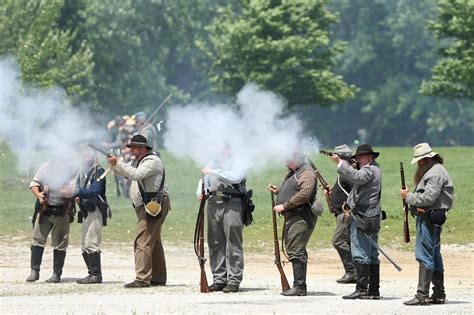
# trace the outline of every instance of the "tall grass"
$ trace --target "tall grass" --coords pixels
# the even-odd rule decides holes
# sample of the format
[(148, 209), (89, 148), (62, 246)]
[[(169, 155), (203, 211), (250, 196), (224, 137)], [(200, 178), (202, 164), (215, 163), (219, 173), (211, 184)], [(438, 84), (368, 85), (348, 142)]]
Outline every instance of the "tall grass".
[[(167, 178), (170, 194), (172, 209), (165, 223), (163, 237), (166, 241), (180, 244), (192, 242), (197, 211), (199, 206), (195, 196), (198, 181), (200, 177), (200, 169), (189, 160), (179, 160), (166, 152), (162, 152), (162, 159), (167, 170)], [(474, 147), (444, 147), (434, 149), (445, 158), (445, 165), (454, 181), (455, 189), (455, 204), (449, 215), (442, 234), (443, 243), (457, 243), (461, 244), (473, 242), (472, 216), (474, 212), (472, 178), (468, 175), (473, 173), (474, 163), (469, 157), (474, 155)], [(31, 235), (31, 216), (33, 211), (34, 197), (28, 189), (30, 178), (23, 177), (15, 171), (15, 160), (5, 144), (0, 144), (0, 235), (16, 240), (28, 240)], [(414, 247), (414, 241), (404, 245), (402, 236), (403, 220), (399, 195), (400, 186), (399, 161), (404, 162), (408, 188), (413, 189), (412, 178), (415, 166), (410, 165), (412, 148), (394, 148), (380, 147), (375, 149), (382, 153), (377, 160), (381, 165), (383, 181), (382, 206), (389, 216), (383, 223), (380, 238), (381, 245), (409, 249)], [(254, 224), (245, 228), (244, 236), (246, 250), (260, 251), (267, 250), (273, 246), (271, 218), (271, 205), (269, 192), (265, 190), (268, 183), (279, 184), (286, 173), (285, 165), (256, 173), (250, 173), (248, 179), (248, 187), (254, 190), (254, 202), (256, 206), (254, 213)], [(130, 243), (134, 239), (136, 218), (129, 199), (115, 197), (115, 184), (112, 176), (107, 177), (107, 196), (113, 210), (113, 216), (103, 233), (104, 242), (117, 242)], [(319, 219), (309, 246), (313, 248), (330, 247), (336, 219), (325, 210)], [(326, 180), (332, 185), (336, 178), (335, 166), (326, 156), (314, 155), (312, 159)], [(71, 244), (80, 244), (80, 224), (74, 223), (71, 228)], [(414, 219), (410, 217), (410, 229), (413, 240), (415, 230)], [(282, 220), (278, 224), (281, 229)]]

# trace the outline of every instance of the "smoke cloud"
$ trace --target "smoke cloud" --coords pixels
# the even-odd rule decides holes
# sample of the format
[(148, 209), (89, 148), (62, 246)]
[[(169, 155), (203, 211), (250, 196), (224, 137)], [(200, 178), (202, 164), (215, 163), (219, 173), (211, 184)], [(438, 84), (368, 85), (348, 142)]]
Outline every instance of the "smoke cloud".
[(13, 58), (2, 58), (0, 62), (0, 141), (6, 141), (10, 149), (15, 155), (17, 159), (17, 169), (23, 174), (27, 173), (32, 169), (36, 169), (46, 161), (52, 158), (57, 159), (79, 161), (77, 152), (79, 143), (88, 139), (97, 139), (105, 135), (85, 111), (72, 107), (68, 100), (66, 93), (62, 89), (56, 88), (45, 90), (34, 89), (20, 82), (20, 72), (17, 64)]
[(217, 158), (223, 147), (228, 144), (234, 153), (238, 154), (248, 161), (250, 169), (257, 172), (268, 166), (280, 165), (297, 150), (310, 147), (315, 150), (319, 146), (318, 141), (304, 136), (301, 122), (295, 115), (284, 115), (285, 100), (272, 92), (260, 90), (255, 84), (247, 84), (237, 95), (236, 104), (191, 104), (184, 106), (176, 106), (168, 110), (167, 130), (164, 135), (164, 145), (166, 149), (178, 157), (189, 157), (200, 166), (204, 166), (211, 160)]

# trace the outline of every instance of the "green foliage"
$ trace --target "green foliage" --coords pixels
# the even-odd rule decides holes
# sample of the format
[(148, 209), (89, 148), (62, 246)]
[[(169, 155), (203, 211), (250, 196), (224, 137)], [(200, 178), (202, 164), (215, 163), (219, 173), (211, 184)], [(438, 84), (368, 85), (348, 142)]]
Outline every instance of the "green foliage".
[[(161, 152), (167, 172), (172, 209), (163, 227), (163, 238), (166, 242), (176, 244), (191, 244), (193, 237), (195, 221), (199, 204), (195, 195), (200, 174), (199, 168), (188, 160), (178, 160), (166, 152)], [(0, 235), (5, 236), (9, 239), (23, 239), (26, 243), (31, 237), (31, 216), (35, 198), (27, 188), (32, 174), (27, 177), (20, 177), (12, 166), (14, 159), (5, 144), (0, 144), (0, 200)], [(413, 241), (405, 246), (402, 239), (403, 217), (401, 201), (399, 195), (400, 184), (399, 169), (399, 161), (404, 162), (408, 188), (413, 189), (412, 176), (416, 168), (410, 164), (412, 148), (375, 148), (381, 154), (378, 160), (381, 166), (383, 179), (382, 206), (388, 214), (388, 219), (383, 222), (380, 241), (383, 246), (387, 245), (399, 248), (414, 249), (415, 229), (414, 219), (410, 218), (410, 230)], [(459, 156), (474, 156), (474, 148), (460, 147), (440, 148), (432, 147), (445, 158), (445, 164), (453, 180), (455, 187), (455, 203), (443, 230), (443, 244), (464, 243), (472, 242), (474, 235), (472, 228), (472, 184), (465, 170), (474, 168), (474, 161), (467, 159), (458, 159)], [(254, 190), (254, 200), (256, 207), (254, 214), (255, 223), (244, 229), (245, 251), (271, 251), (273, 246), (270, 196), (266, 188), (269, 183), (280, 184), (287, 171), (283, 165), (257, 174), (249, 174), (248, 187)], [(107, 198), (113, 210), (113, 217), (104, 229), (103, 238), (105, 243), (123, 243), (132, 244), (135, 234), (136, 216), (129, 199), (115, 197), (115, 182), (110, 174), (107, 178)], [(311, 248), (330, 247), (336, 219), (327, 212), (327, 208), (318, 222), (310, 243)], [(336, 178), (335, 165), (322, 155), (313, 155), (312, 159), (327, 182), (332, 185)], [(81, 224), (74, 223), (71, 227), (71, 243), (76, 246), (80, 243)], [(281, 232), (283, 221), (279, 220), (278, 224)], [(322, 197), (321, 190), (318, 195)]]
[(254, 82), (264, 88), (279, 93), (289, 100), (290, 104), (315, 104), (323, 106), (343, 101), (353, 97), (357, 89), (353, 86), (347, 86), (341, 77), (331, 71), (336, 54), (342, 51), (342, 43), (331, 44), (328, 27), (337, 22), (336, 16), (325, 9), (326, 1), (281, 1), (257, 0), (255, 1), (243, 1), (239, 7), (229, 5), (219, 9), (219, 14), (207, 28), (209, 32), (209, 46), (200, 41), (199, 47), (206, 51), (212, 63), (210, 71), (210, 80), (217, 91), (234, 94), (249, 82)]
[(92, 68), (93, 70), (92, 52), (85, 41), (77, 41), (77, 31), (73, 29), (61, 29), (58, 23), (64, 3), (60, 0), (50, 1), (25, 1), (5, 0), (0, 8), (0, 31), (2, 38), (0, 45), (0, 54), (11, 54), (15, 56), (20, 66), (22, 80), (29, 82), (40, 88), (48, 88), (56, 86), (63, 87), (73, 100), (88, 100), (93, 102), (94, 98)]
[(439, 2), (438, 10), (439, 14), (437, 21), (430, 24), (430, 27), (434, 32), (437, 38), (446, 42), (440, 50), (441, 58), (433, 68), (433, 76), (431, 81), (422, 83), (422, 92), (431, 95), (454, 98), (465, 98), (474, 100), (474, 0), (443, 0)]
[(102, 1), (88, 1), (86, 7), (80, 13), (84, 22), (85, 36), (92, 46), (94, 53), (94, 75), (99, 85), (98, 95), (100, 103), (114, 112), (132, 112), (138, 110), (153, 110), (169, 92), (182, 99), (190, 98), (186, 93), (193, 92), (199, 95), (199, 90), (206, 86), (206, 81), (197, 70), (203, 59), (194, 45), (194, 38), (203, 31), (202, 25), (210, 16), (208, 5), (212, 8), (212, 1), (158, 0), (127, 0), (121, 1), (106, 0)]
[(341, 23), (335, 31), (335, 38), (348, 41), (346, 52), (340, 56), (337, 68), (349, 82), (361, 87), (361, 91), (354, 100), (345, 107), (334, 108), (332, 112), (319, 112), (315, 117), (326, 116), (321, 122), (326, 129), (336, 119), (343, 124), (344, 136), (339, 142), (360, 137), (356, 133), (356, 129), (364, 129), (368, 137), (361, 140), (376, 143), (389, 143), (393, 145), (413, 145), (429, 138), (431, 142), (438, 144), (474, 143), (470, 133), (474, 132), (474, 115), (468, 102), (439, 99), (424, 96), (419, 93), (419, 87), (423, 79), (429, 76), (429, 70), (436, 61), (436, 42), (426, 26), (428, 21), (436, 16), (436, 2), (423, 0), (378, 1), (366, 0), (336, 0), (331, 5), (332, 10), (340, 12)]

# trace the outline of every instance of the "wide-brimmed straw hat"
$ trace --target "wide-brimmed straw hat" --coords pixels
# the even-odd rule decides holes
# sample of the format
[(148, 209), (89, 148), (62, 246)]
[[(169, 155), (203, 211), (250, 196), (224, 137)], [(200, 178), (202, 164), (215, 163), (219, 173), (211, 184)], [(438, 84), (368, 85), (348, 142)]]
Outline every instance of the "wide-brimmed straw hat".
[(378, 152), (373, 151), (373, 150), (370, 144), (362, 144), (357, 147), (355, 155), (352, 156), (352, 158), (354, 158), (359, 155), (366, 154), (371, 154), (376, 158), (381, 154)]
[(147, 139), (144, 136), (140, 135), (137, 135), (133, 136), (129, 144), (126, 144), (127, 147), (146, 147), (151, 150), (154, 149), (147, 143)]
[(420, 160), (426, 158), (431, 158), (439, 154), (431, 150), (431, 148), (428, 143), (419, 143), (421, 144), (417, 144), (414, 148), (414, 156), (411, 162), (411, 164), (415, 164), (416, 163)]

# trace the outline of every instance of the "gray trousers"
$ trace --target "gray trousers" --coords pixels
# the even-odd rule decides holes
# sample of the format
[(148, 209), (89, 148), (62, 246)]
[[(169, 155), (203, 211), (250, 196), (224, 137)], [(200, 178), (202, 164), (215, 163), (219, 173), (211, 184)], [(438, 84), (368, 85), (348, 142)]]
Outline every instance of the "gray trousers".
[(308, 256), (306, 248), (310, 238), (313, 232), (317, 221), (317, 217), (313, 228), (309, 228), (308, 224), (304, 218), (300, 215), (295, 215), (287, 219), (285, 227), (285, 247), (290, 261), (297, 260), (303, 262), (307, 262)]
[(68, 245), (69, 235), (69, 231), (70, 225), (69, 220), (70, 218), (68, 213), (61, 215), (56, 215), (44, 216), (41, 225), (39, 221), (40, 216), (38, 215), (35, 222), (33, 230), (32, 245), (35, 246), (45, 247), (48, 235), (51, 231), (52, 246), (55, 250), (66, 251)]
[(240, 198), (231, 198), (228, 202), (218, 201), (217, 197), (213, 196), (209, 198), (207, 222), (208, 222), (208, 244), (211, 270), (213, 274), (213, 282), (220, 284), (230, 284), (239, 286), (242, 280), (244, 264), (243, 253), (243, 234), (242, 211), (242, 203)]
[(101, 238), (103, 224), (102, 213), (97, 207), (96, 210), (92, 212), (88, 212), (87, 218), (83, 219), (82, 224), (82, 247), (81, 245), (82, 252), (85, 252), (89, 254), (96, 252), (100, 252)]
[(336, 218), (336, 226), (332, 241), (333, 246), (337, 251), (344, 266), (344, 269), (349, 272), (354, 270), (352, 259), (350, 243), (351, 243), (350, 228), (352, 217), (344, 218), (344, 213), (340, 213)]

